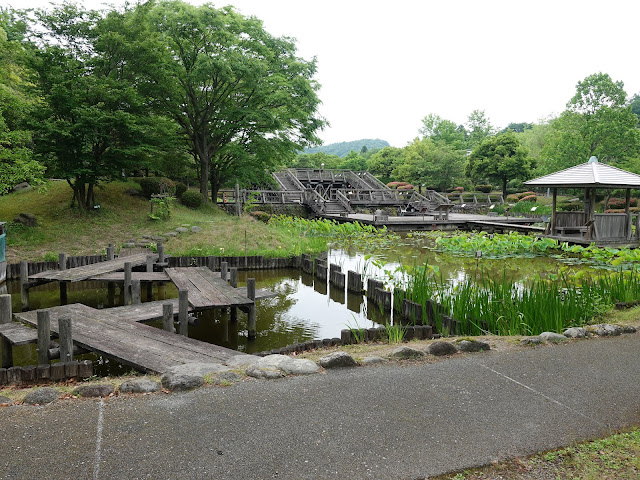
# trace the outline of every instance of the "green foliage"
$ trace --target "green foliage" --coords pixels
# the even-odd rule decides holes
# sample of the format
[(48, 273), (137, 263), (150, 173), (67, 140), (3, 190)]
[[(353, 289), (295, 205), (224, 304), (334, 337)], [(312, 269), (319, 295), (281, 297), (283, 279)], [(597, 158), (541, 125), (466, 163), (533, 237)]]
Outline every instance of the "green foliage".
[(165, 177), (142, 177), (140, 181), (141, 190), (144, 197), (148, 199), (151, 199), (153, 195), (167, 195), (174, 196), (176, 189), (176, 184), (171, 180)]
[(162, 221), (167, 220), (171, 217), (171, 204), (174, 198), (170, 197), (161, 196), (155, 197), (155, 196), (150, 199), (151, 209), (150, 218), (157, 221), (162, 220)]
[(393, 172), (396, 167), (402, 164), (404, 160), (403, 153), (403, 149), (394, 147), (386, 147), (371, 155), (367, 161), (367, 170), (373, 174), (379, 176), (385, 183), (389, 181), (393, 178)]
[(189, 208), (196, 209), (202, 206), (204, 200), (202, 196), (199, 192), (191, 191), (187, 191), (183, 193), (180, 199), (181, 203)]
[(471, 153), (466, 169), (466, 173), (472, 180), (477, 181), (486, 179), (494, 180), (502, 185), (503, 196), (507, 194), (507, 182), (513, 178), (525, 179), (530, 176), (532, 166), (529, 158), (527, 149), (521, 145), (513, 131), (487, 138)]
[[(330, 155), (334, 155), (340, 157), (346, 157), (351, 151), (365, 153), (374, 150), (378, 150), (390, 146), (387, 141), (379, 139), (363, 139), (346, 142), (342, 142), (326, 145), (307, 148), (303, 152), (307, 154), (312, 154), (320, 152)], [(361, 151), (366, 147), (365, 152)]]
[(181, 197), (188, 189), (187, 185), (181, 182), (177, 182), (175, 186), (175, 195), (179, 200)]
[(446, 145), (457, 150), (461, 150), (466, 148), (466, 132), (462, 126), (458, 126), (454, 122), (444, 119), (434, 114), (430, 114), (422, 119), (423, 127), (419, 130), (423, 136), (432, 140), (435, 144), (442, 145)]
[(405, 336), (406, 331), (406, 327), (399, 324), (395, 324), (385, 323), (385, 332), (388, 342), (391, 344), (401, 343)]
[(492, 191), (493, 187), (492, 185), (488, 184), (479, 184), (475, 186), (476, 190), (485, 193), (489, 193)]

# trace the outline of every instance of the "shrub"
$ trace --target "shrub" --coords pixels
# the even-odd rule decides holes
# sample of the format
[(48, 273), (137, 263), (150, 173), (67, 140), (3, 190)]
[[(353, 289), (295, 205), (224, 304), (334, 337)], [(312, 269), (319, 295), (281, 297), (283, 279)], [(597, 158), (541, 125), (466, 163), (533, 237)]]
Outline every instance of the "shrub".
[(560, 211), (579, 211), (583, 210), (583, 204), (580, 202), (560, 202), (557, 206), (557, 210)]
[(458, 186), (454, 188), (454, 191), (460, 193), (464, 192), (464, 187), (460, 186)]
[[(621, 198), (609, 198), (608, 208), (613, 209), (624, 209), (626, 203), (625, 199)], [(635, 208), (638, 204), (638, 199), (636, 198), (631, 198), (630, 201), (630, 206)]]
[(509, 194), (505, 199), (506, 202), (515, 203), (519, 201), (519, 198), (517, 194)]
[(173, 195), (175, 194), (176, 186), (175, 182), (165, 177), (145, 177), (139, 180), (140, 182), (142, 193), (148, 200), (154, 195), (162, 194)]
[[(608, 209), (603, 213), (626, 213), (625, 209)], [(630, 207), (630, 212), (634, 212), (635, 213), (640, 211), (640, 207)]]
[(397, 190), (411, 190), (414, 188), (413, 185), (409, 184), (405, 184), (397, 187)]
[(531, 202), (535, 203), (537, 200), (537, 198), (535, 194), (533, 195), (531, 195), (525, 196), (519, 199), (518, 202)]
[(477, 191), (485, 193), (489, 193), (492, 191), (493, 187), (492, 185), (482, 184), (480, 184), (475, 187)]
[(181, 182), (177, 182), (179, 183), (176, 183), (175, 192), (176, 197), (179, 198), (186, 192), (188, 188), (187, 185)]
[(263, 211), (253, 211), (249, 213), (249, 214), (257, 220), (267, 223), (271, 217), (272, 216), (268, 213)]
[(181, 203), (189, 208), (196, 209), (200, 207), (203, 203), (203, 199), (202, 195), (198, 192), (192, 191), (187, 191), (182, 194), (180, 199)]
[(525, 197), (532, 196), (532, 195), (535, 196), (535, 192), (529, 191), (525, 191), (527, 192), (522, 192), (515, 195), (519, 198), (517, 199), (521, 199)]
[(406, 182), (394, 181), (388, 183), (387, 186), (388, 187), (392, 189), (399, 189), (404, 186), (408, 185), (408, 183)]

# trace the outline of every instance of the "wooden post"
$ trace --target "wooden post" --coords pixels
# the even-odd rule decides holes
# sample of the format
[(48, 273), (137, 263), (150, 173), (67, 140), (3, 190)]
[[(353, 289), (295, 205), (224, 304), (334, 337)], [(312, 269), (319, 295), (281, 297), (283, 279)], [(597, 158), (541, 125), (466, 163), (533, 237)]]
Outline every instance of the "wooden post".
[(174, 322), (173, 308), (173, 304), (169, 302), (165, 302), (163, 305), (163, 329), (168, 332), (175, 333)]
[(0, 362), (0, 368), (9, 368), (13, 366), (13, 358), (12, 345), (8, 339), (2, 336), (2, 340), (1, 344), (2, 350), (2, 356)]
[(11, 294), (0, 294), (0, 324), (12, 323), (12, 313)]
[(115, 251), (114, 244), (110, 243), (107, 248), (107, 260), (114, 260), (115, 256)]
[(630, 240), (632, 236), (632, 216), (630, 210), (630, 190), (628, 187), (626, 190), (625, 203), (626, 225), (626, 236), (627, 240)]
[(552, 214), (550, 224), (550, 235), (555, 235), (556, 233), (556, 222), (557, 200), (557, 188), (554, 187), (552, 190)]
[(165, 263), (165, 257), (163, 244), (162, 242), (158, 242), (157, 244), (158, 262), (159, 263)]
[(253, 341), (256, 337), (256, 308), (255, 304), (256, 286), (254, 277), (247, 279), (247, 297), (255, 302), (250, 305), (249, 309), (248, 318), (248, 339)]
[(61, 317), (58, 319), (59, 333), (60, 355), (60, 362), (68, 362), (73, 360), (73, 351), (72, 328), (72, 322), (70, 317)]
[(37, 341), (38, 363), (40, 365), (49, 364), (49, 357), (50, 331), (50, 312), (47, 310), (37, 310)]
[(66, 270), (67, 268), (67, 263), (66, 254), (62, 252), (60, 252), (59, 255), (59, 259), (58, 266), (59, 270)]
[(108, 282), (107, 287), (107, 300), (108, 304), (111, 308), (115, 306), (115, 291), (116, 287), (115, 282)]
[(236, 205), (235, 203), (236, 210), (236, 214), (239, 218), (241, 216), (242, 208), (242, 202), (240, 198), (240, 193), (239, 184), (236, 183), (235, 187), (235, 191)]
[(60, 297), (60, 301), (61, 305), (66, 305), (68, 302), (68, 282), (64, 281), (60, 281), (59, 284)]
[(158, 285), (158, 296), (159, 300), (163, 300), (166, 299), (166, 282), (160, 282)]
[(230, 286), (234, 287), (232, 288), (237, 288), (238, 278), (238, 268), (236, 267), (232, 267), (229, 269), (230, 277), (230, 281), (229, 279)]
[(141, 303), (141, 283), (139, 279), (134, 279), (136, 280), (131, 280), (131, 298), (132, 304), (136, 305)]
[(20, 274), (21, 296), (21, 310), (25, 311), (29, 310), (29, 300), (28, 277), (28, 262), (24, 260), (20, 262)]
[(221, 279), (227, 281), (228, 275), (228, 262), (224, 261), (222, 262), (221, 263)]
[(188, 305), (189, 307), (188, 298), (188, 290), (179, 290), (179, 311), (178, 315), (179, 323), (179, 334), (181, 335), (188, 336)]
[(211, 255), (212, 256), (208, 256), (206, 262), (207, 262), (207, 266), (211, 271), (215, 271), (215, 257)]
[(146, 258), (146, 272), (150, 273), (153, 272), (154, 257), (151, 255), (147, 255)]
[(131, 286), (132, 270), (132, 266), (131, 262), (125, 262), (124, 265), (124, 305), (131, 305), (132, 301)]

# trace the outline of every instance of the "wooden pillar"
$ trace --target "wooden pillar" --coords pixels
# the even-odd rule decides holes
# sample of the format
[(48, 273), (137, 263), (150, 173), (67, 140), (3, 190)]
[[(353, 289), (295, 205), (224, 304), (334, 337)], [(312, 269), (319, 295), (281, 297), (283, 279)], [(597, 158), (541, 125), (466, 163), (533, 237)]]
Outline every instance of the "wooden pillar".
[(107, 260), (114, 260), (115, 256), (115, 251), (114, 244), (109, 243), (107, 249)]
[(67, 263), (66, 254), (62, 252), (60, 253), (59, 254), (59, 267), (58, 265), (59, 270), (66, 270), (67, 268)]
[(159, 263), (165, 263), (165, 257), (163, 244), (162, 242), (158, 242), (157, 244), (158, 262)]
[(111, 308), (115, 306), (115, 293), (116, 287), (115, 282), (108, 282), (107, 287), (107, 300), (108, 304)]
[(38, 365), (48, 365), (49, 363), (50, 326), (50, 312), (47, 310), (37, 310), (37, 345)]
[(221, 263), (221, 272), (220, 272), (222, 280), (227, 281), (228, 275), (228, 262), (224, 261), (222, 262)]
[(630, 210), (630, 189), (628, 188), (626, 189), (625, 202), (626, 225), (626, 239), (630, 241), (632, 234), (632, 216)]
[(256, 308), (255, 304), (256, 286), (254, 277), (247, 279), (247, 297), (255, 302), (250, 305), (249, 309), (248, 318), (248, 339), (253, 341), (256, 337)]
[[(233, 288), (237, 288), (238, 280), (238, 267), (231, 267), (229, 270), (230, 278), (229, 283)], [(237, 321), (237, 307), (230, 307), (230, 319), (233, 323)]]
[(132, 270), (132, 266), (131, 262), (125, 262), (124, 265), (124, 296), (124, 305), (131, 305), (132, 301), (131, 288)]
[(59, 283), (60, 297), (60, 301), (61, 305), (66, 305), (68, 302), (68, 282), (64, 281), (60, 281)]
[(158, 299), (161, 300), (167, 299), (166, 298), (166, 282), (160, 282), (158, 285)]
[(189, 307), (188, 298), (188, 290), (179, 290), (179, 310), (178, 314), (179, 326), (179, 334), (181, 335), (188, 336), (188, 305)]
[(25, 311), (29, 310), (29, 300), (28, 277), (28, 262), (24, 260), (20, 262), (20, 274), (21, 296), (21, 311)]
[(242, 208), (242, 201), (240, 197), (240, 193), (239, 184), (236, 183), (235, 188), (235, 192), (236, 202), (235, 206), (236, 212), (236, 214), (239, 218), (241, 216)]
[(555, 236), (556, 232), (556, 223), (557, 201), (557, 188), (554, 187), (552, 190), (552, 213), (550, 225), (550, 234)]
[(175, 333), (174, 322), (173, 305), (170, 301), (163, 304), (163, 329), (168, 332)]
[(211, 256), (208, 256), (206, 261), (208, 269), (212, 271), (216, 270), (215, 269), (215, 258), (212, 254)]
[(134, 306), (141, 303), (141, 283), (139, 279), (134, 279), (136, 280), (131, 280), (131, 302)]
[(12, 313), (11, 294), (0, 294), (0, 324), (12, 323)]
[(0, 368), (9, 368), (13, 367), (13, 356), (12, 345), (8, 339), (3, 336), (2, 337), (1, 345), (2, 349), (2, 356), (0, 362)]
[(154, 271), (153, 269), (154, 259), (153, 255), (147, 255), (146, 258), (146, 272), (150, 273)]
[(61, 317), (58, 319), (59, 333), (60, 355), (60, 362), (69, 362), (73, 360), (73, 351), (72, 328), (72, 322), (70, 317)]

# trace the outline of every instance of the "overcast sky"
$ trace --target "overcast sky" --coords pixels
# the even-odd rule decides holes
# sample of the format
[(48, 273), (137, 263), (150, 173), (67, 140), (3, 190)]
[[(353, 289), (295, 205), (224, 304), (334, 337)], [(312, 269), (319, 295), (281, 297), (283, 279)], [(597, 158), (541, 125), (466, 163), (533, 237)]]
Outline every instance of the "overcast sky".
[[(315, 56), (318, 61), (317, 79), (320, 84), (321, 114), (332, 124), (320, 135), (325, 144), (367, 138), (381, 138), (400, 148), (416, 137), (423, 117), (432, 112), (457, 123), (464, 123), (472, 109), (484, 110), (494, 126), (503, 127), (512, 122), (532, 122), (561, 112), (575, 91), (576, 83), (592, 73), (607, 72), (615, 81), (622, 80), (628, 95), (640, 93), (640, 63), (638, 59), (637, 21), (640, 16), (640, 2), (636, 0), (538, 0), (534, 2), (507, 0), (394, 0), (321, 0), (216, 0), (211, 2), (218, 8), (232, 3), (241, 14), (259, 17), (272, 35), (295, 37), (300, 56), (309, 59)], [(0, 0), (0, 5), (42, 7), (50, 3), (43, 0)], [(104, 3), (99, 0), (78, 2), (95, 9)], [(188, 0), (196, 5), (205, 2)]]

